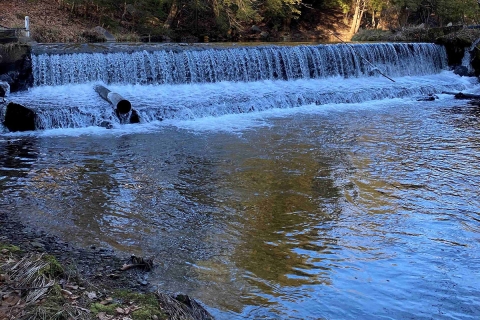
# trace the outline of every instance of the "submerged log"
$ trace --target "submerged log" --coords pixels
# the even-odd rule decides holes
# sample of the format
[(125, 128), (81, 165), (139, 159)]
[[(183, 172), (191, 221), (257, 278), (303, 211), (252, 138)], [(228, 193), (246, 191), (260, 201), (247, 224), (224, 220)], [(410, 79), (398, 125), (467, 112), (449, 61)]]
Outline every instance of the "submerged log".
[(450, 92), (444, 91), (443, 94), (447, 94), (454, 95), (456, 99), (480, 99), (480, 95), (476, 94), (471, 94), (459, 92)]
[(480, 99), (480, 95), (475, 94), (471, 94), (461, 93), (462, 92), (455, 94), (455, 98), (458, 99)]
[(28, 108), (16, 103), (11, 102), (7, 105), (4, 122), (5, 127), (10, 131), (14, 132), (19, 131), (28, 131), (35, 130), (35, 121), (36, 115), (34, 111)]
[(129, 113), (131, 109), (131, 103), (127, 100), (117, 93), (112, 92), (108, 89), (106, 87), (99, 85), (95, 85), (94, 89), (103, 99), (112, 104), (115, 109), (116, 112), (121, 115)]

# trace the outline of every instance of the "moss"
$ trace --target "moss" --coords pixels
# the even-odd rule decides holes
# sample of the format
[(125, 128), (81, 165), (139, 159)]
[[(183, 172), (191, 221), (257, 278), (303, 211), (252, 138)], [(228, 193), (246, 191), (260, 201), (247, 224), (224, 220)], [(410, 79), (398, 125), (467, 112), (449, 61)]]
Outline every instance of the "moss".
[(64, 269), (62, 265), (60, 263), (54, 256), (50, 255), (45, 255), (41, 258), (45, 261), (48, 262), (47, 266), (43, 268), (40, 272), (48, 276), (52, 277), (56, 277), (61, 275), (64, 273)]
[(119, 305), (115, 303), (106, 305), (104, 305), (100, 303), (93, 303), (90, 307), (91, 312), (95, 314), (95, 315), (101, 312), (104, 312), (110, 315), (115, 315), (116, 312), (115, 309), (120, 306)]
[(21, 250), (18, 246), (6, 244), (0, 243), (0, 251), (4, 250), (8, 250), (9, 252), (14, 253), (21, 252)]
[(143, 320), (152, 319), (155, 315), (160, 319), (166, 319), (167, 317), (160, 308), (157, 297), (154, 293), (148, 293), (144, 294), (140, 293), (136, 293), (124, 290), (119, 290), (114, 292), (114, 298), (121, 300), (124, 302), (130, 302), (136, 305), (141, 308), (131, 313), (132, 319), (137, 320)]

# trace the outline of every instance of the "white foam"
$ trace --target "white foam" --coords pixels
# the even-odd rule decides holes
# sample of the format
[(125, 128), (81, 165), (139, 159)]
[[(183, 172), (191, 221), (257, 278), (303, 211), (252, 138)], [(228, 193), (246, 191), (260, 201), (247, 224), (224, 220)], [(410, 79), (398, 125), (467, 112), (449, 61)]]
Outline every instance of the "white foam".
[[(408, 103), (415, 101), (418, 96), (446, 91), (474, 91), (478, 89), (476, 78), (460, 77), (449, 71), (444, 71), (438, 74), (425, 76), (396, 77), (394, 83), (383, 77), (357, 78), (303, 79), (292, 81), (222, 82), (218, 83), (171, 85), (112, 85), (108, 87), (130, 100), (134, 109), (138, 110), (143, 123), (132, 125), (121, 125), (116, 117), (110, 105), (99, 97), (93, 89), (94, 83), (75, 85), (37, 87), (25, 92), (12, 95), (12, 100), (35, 109), (42, 109), (43, 114), (60, 117), (69, 118), (63, 128), (47, 127), (49, 132), (35, 134), (71, 135), (94, 134), (126, 134), (130, 132), (140, 132), (160, 130), (166, 126), (174, 126), (196, 130), (220, 130), (234, 132), (239, 132), (248, 128), (268, 125), (268, 117), (299, 112), (321, 112), (388, 105), (392, 105), (393, 101)], [(100, 121), (108, 121), (113, 125), (113, 129), (108, 130), (98, 127)], [(442, 97), (441, 101), (448, 101), (448, 96)]]

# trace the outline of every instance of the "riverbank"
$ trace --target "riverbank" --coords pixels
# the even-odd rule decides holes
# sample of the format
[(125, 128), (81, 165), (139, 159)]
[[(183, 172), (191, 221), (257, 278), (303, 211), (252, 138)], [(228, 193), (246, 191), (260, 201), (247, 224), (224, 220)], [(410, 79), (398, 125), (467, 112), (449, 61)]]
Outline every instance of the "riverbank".
[[(45, 232), (31, 228), (6, 212), (0, 212), (0, 277), (0, 293), (3, 298), (0, 302), (0, 319), (9, 319), (28, 318), (35, 315), (42, 315), (49, 319), (54, 315), (59, 319), (136, 319), (213, 319), (198, 303), (184, 295), (171, 296), (161, 292), (155, 292), (148, 281), (149, 271), (139, 258), (120, 256), (110, 249), (101, 247), (79, 248)], [(184, 315), (178, 318), (178, 314)]]

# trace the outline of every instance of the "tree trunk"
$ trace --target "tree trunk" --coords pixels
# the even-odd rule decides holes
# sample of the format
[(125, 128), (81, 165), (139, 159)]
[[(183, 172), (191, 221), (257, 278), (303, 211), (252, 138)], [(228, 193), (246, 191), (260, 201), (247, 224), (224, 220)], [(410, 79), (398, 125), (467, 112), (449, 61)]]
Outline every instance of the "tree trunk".
[(357, 33), (360, 27), (362, 18), (365, 10), (365, 0), (355, 0), (355, 5), (353, 17), (352, 22), (350, 29), (350, 35), (352, 36), (356, 33)]
[(172, 25), (173, 21), (176, 16), (178, 11), (178, 7), (177, 0), (173, 0), (172, 3), (169, 14), (168, 15), (166, 20), (163, 25), (164, 29), (170, 29)]

